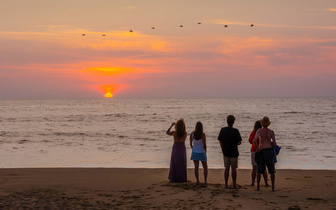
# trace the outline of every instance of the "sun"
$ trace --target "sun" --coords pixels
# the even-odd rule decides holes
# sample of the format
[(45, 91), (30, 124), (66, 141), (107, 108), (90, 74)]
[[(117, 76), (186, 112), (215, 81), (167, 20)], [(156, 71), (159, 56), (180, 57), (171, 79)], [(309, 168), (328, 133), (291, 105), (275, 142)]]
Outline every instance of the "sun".
[(105, 94), (105, 98), (113, 98), (113, 94), (112, 94), (109, 92)]

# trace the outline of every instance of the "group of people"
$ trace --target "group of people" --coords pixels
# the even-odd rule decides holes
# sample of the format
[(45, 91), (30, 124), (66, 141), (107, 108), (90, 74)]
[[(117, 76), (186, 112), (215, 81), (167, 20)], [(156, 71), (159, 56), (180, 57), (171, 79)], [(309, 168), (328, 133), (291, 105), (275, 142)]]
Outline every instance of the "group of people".
[[(261, 175), (263, 175), (265, 181), (265, 185), (269, 186), (267, 178), (266, 166), (271, 177), (272, 187), (272, 191), (275, 191), (275, 163), (274, 158), (275, 156), (273, 147), (277, 146), (274, 131), (268, 128), (271, 122), (268, 117), (264, 117), (264, 118), (255, 122), (254, 127), (249, 137), (249, 141), (251, 145), (251, 149), (252, 179), (251, 186), (254, 186), (255, 180), (257, 177), (257, 185), (256, 190), (260, 190), (260, 185)], [(225, 172), (224, 170), (225, 188), (228, 188), (228, 181), (231, 168), (231, 175), (233, 183), (233, 188), (237, 188), (236, 180), (237, 176), (238, 158), (239, 154), (238, 147), (241, 144), (242, 140), (239, 130), (233, 127), (236, 118), (232, 115), (228, 115), (227, 118), (227, 126), (222, 128), (219, 133), (217, 140), (218, 140), (223, 154)], [(187, 138), (186, 126), (183, 119), (180, 119), (169, 127), (166, 133), (169, 135), (173, 136), (174, 142), (172, 149), (169, 176), (170, 182), (187, 182), (187, 162), (185, 142)], [(202, 163), (204, 175), (204, 183), (207, 184), (208, 171), (207, 156), (206, 136), (203, 130), (203, 126), (201, 122), (197, 122), (194, 130), (190, 135), (190, 147), (192, 148), (191, 159), (194, 163), (194, 171), (197, 183), (200, 183), (199, 178), (199, 162)], [(175, 126), (175, 130), (171, 132), (172, 126)]]

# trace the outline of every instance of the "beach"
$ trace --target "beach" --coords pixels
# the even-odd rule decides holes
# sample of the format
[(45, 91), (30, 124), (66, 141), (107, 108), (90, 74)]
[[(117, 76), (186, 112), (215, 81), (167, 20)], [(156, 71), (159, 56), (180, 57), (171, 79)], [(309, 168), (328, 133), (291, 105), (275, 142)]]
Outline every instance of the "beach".
[[(260, 191), (255, 191), (255, 187), (250, 186), (250, 169), (238, 169), (237, 189), (224, 189), (223, 169), (209, 169), (208, 185), (196, 184), (192, 168), (188, 170), (188, 183), (170, 183), (167, 178), (169, 169), (113, 168), (16, 168), (7, 169), (2, 168), (0, 172), (0, 209), (40, 209), (44, 208), (53, 209), (336, 209), (336, 170), (301, 170), (279, 169), (276, 174), (276, 192), (272, 192), (270, 187), (265, 187), (262, 179)], [(200, 180), (202, 181), (202, 171), (200, 171)]]

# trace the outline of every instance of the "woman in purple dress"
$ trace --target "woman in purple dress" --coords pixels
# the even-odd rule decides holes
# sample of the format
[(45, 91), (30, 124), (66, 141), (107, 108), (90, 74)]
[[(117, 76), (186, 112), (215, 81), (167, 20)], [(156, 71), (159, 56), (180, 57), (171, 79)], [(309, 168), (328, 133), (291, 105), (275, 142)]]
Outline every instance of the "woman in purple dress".
[[(170, 182), (187, 182), (187, 171), (186, 154), (185, 139), (186, 141), (187, 134), (184, 121), (182, 118), (175, 123), (172, 123), (172, 124), (169, 128), (166, 133), (169, 135), (173, 136), (174, 140), (174, 143), (172, 149), (170, 166), (169, 177)], [(175, 124), (175, 131), (170, 131), (171, 129)]]

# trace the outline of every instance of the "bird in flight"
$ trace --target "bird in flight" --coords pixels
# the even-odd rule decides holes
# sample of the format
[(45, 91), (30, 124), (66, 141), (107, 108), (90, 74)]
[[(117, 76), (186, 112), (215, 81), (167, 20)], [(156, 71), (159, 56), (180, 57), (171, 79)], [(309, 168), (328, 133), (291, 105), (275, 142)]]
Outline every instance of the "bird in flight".
[[(250, 27), (254, 27), (255, 25), (254, 24), (250, 24)], [(131, 33), (135, 32), (133, 30), (129, 30), (130, 34)], [(156, 29), (153, 25), (151, 28), (152, 30)], [(178, 26), (181, 28), (184, 27), (182, 24)], [(201, 22), (197, 22), (198, 25), (203, 24)], [(226, 28), (229, 26), (226, 24), (223, 26)], [(105, 35), (107, 34), (102, 34), (103, 37), (107, 36)], [(82, 36), (86, 36), (87, 35), (83, 33)]]

